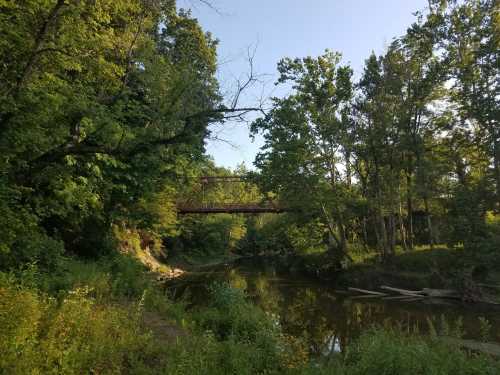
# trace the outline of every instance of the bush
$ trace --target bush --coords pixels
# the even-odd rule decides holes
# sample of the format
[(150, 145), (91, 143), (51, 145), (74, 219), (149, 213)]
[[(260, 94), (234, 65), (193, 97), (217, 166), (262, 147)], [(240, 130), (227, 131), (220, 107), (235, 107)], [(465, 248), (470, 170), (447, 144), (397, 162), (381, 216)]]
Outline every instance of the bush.
[(41, 295), (32, 290), (13, 285), (4, 275), (0, 287), (0, 373), (16, 374), (39, 373), (47, 374), (54, 373), (74, 374), (89, 373), (143, 373), (151, 365), (147, 362), (158, 363), (158, 353), (154, 346), (151, 336), (142, 330), (140, 324), (140, 309), (98, 305), (90, 296), (88, 288), (80, 288), (69, 293), (60, 303), (45, 295)]
[(18, 282), (25, 283), (27, 279), (32, 280), (31, 285), (53, 296), (64, 296), (69, 290), (85, 287), (89, 288), (91, 296), (99, 302), (108, 301), (115, 299), (140, 298), (145, 290), (153, 287), (152, 280), (145, 271), (145, 267), (138, 261), (130, 256), (119, 254), (114, 254), (102, 258), (96, 261), (84, 260), (73, 258), (61, 258), (60, 265), (55, 271), (49, 272), (36, 264), (32, 264), (16, 273)]
[(63, 253), (63, 243), (48, 236), (39, 225), (38, 219), (32, 211), (20, 204), (20, 192), (7, 187), (4, 180), (0, 179), (0, 270), (5, 270), (15, 267), (19, 267), (32, 262), (36, 262), (48, 269), (53, 270), (57, 268), (59, 259)]
[(395, 375), (406, 374), (425, 375), (438, 374), (463, 375), (498, 374), (500, 366), (486, 357), (478, 356), (469, 356), (458, 348), (443, 342), (438, 339), (429, 340), (416, 336), (408, 336), (398, 332), (378, 330), (373, 330), (362, 335), (357, 342), (349, 347), (345, 359), (344, 370), (346, 374), (361, 375), (376, 374)]
[[(251, 303), (247, 301), (244, 294), (241, 290), (232, 288), (226, 284), (213, 284), (210, 293), (211, 297), (209, 306), (195, 313), (194, 318), (202, 332), (208, 332), (223, 344), (221, 348), (227, 359), (225, 365), (231, 366), (232, 361), (246, 363), (241, 367), (247, 369), (249, 374), (264, 371), (274, 371), (283, 370), (287, 367), (295, 367), (303, 363), (308, 357), (301, 355), (299, 363), (293, 359), (296, 353), (292, 353), (293, 343), (296, 350), (301, 347), (300, 342), (291, 342), (281, 332), (279, 322)], [(302, 355), (305, 350), (299, 350)]]
[(210, 302), (209, 307), (202, 310), (194, 317), (204, 330), (209, 330), (215, 334), (216, 338), (223, 340), (232, 337), (240, 341), (256, 341), (260, 339), (266, 338), (272, 341), (278, 332), (278, 323), (273, 321), (260, 309), (254, 305), (246, 301), (244, 293), (238, 289), (232, 288), (227, 284), (213, 284), (210, 290)]
[(249, 342), (241, 342), (231, 338), (222, 342), (217, 340), (213, 335), (208, 333), (185, 338), (168, 350), (168, 356), (169, 360), (164, 373), (168, 374), (189, 375), (207, 375), (218, 374), (222, 375), (231, 374), (245, 375), (262, 374), (280, 374), (285, 373), (285, 370), (280, 368), (280, 363), (276, 361), (271, 361), (267, 353)]

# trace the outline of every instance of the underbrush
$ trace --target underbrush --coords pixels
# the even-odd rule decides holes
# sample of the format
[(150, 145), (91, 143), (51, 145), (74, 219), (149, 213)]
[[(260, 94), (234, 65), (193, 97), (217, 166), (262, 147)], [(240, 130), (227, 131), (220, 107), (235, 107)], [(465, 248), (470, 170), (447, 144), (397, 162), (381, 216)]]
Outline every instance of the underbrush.
[[(307, 344), (300, 339), (283, 334), (278, 317), (269, 315), (251, 303), (241, 291), (224, 284), (212, 285), (207, 304), (192, 311), (185, 311), (184, 304), (170, 301), (135, 260), (119, 255), (94, 262), (67, 259), (57, 273), (45, 273), (32, 265), (18, 272), (0, 273), (0, 374), (79, 374), (83, 373), (106, 374), (306, 374), (495, 374), (500, 371), (498, 364), (489, 358), (468, 354), (435, 338), (416, 337), (393, 331), (375, 330), (367, 332), (344, 353), (325, 359), (309, 358)], [(157, 327), (148, 326), (146, 316), (153, 315), (184, 332), (165, 341)]]
[(299, 367), (305, 364), (308, 359), (305, 343), (283, 334), (277, 317), (268, 315), (262, 310), (248, 301), (241, 290), (232, 288), (225, 284), (215, 284), (211, 286), (209, 306), (195, 312), (193, 317), (197, 324), (199, 333), (207, 332), (220, 342), (224, 343), (224, 350), (234, 354), (238, 353), (237, 357), (247, 363), (246, 368), (249, 374), (273, 371), (279, 372), (286, 369)]
[(146, 363), (156, 363), (160, 358), (150, 334), (143, 330), (140, 323), (141, 305), (123, 307), (111, 305), (100, 305), (91, 297), (89, 288), (78, 288), (69, 292), (59, 301), (47, 295), (25, 287), (16, 285), (3, 277), (0, 286), (0, 352), (0, 373), (11, 374), (26, 374), (31, 373), (52, 374), (111, 373), (146, 373), (149, 367)]
[(491, 361), (486, 357), (478, 355), (468, 355), (455, 346), (451, 346), (438, 338), (424, 339), (420, 337), (407, 335), (392, 331), (373, 331), (365, 334), (350, 348), (346, 356), (345, 363), (346, 373), (351, 374), (426, 374), (454, 374), (458, 375), (475, 374), (497, 374), (500, 369), (497, 363)]

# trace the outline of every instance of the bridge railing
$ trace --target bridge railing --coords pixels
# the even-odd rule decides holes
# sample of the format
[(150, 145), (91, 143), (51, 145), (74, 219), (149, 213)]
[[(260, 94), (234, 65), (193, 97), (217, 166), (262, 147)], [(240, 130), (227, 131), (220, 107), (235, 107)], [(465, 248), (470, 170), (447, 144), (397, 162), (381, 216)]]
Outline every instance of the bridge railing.
[[(239, 200), (242, 202), (238, 204), (238, 197), (234, 196), (228, 199), (233, 200), (233, 202), (210, 202), (210, 189), (215, 186), (222, 184), (242, 184), (246, 183), (246, 176), (240, 175), (213, 176), (205, 175), (195, 177), (201, 184), (201, 190), (190, 200), (177, 203), (177, 213), (182, 214), (201, 213), (199, 214), (218, 213), (278, 213), (287, 211), (287, 209), (276, 204), (270, 200), (259, 200), (265, 198), (262, 196), (252, 196), (247, 194)], [(248, 199), (255, 199), (259, 201), (242, 203)], [(217, 200), (219, 197), (213, 197)]]
[(270, 203), (265, 204), (255, 203), (236, 204), (232, 203), (212, 204), (205, 204), (201, 205), (185, 203), (186, 204), (181, 203), (177, 205), (177, 212), (180, 214), (185, 214), (198, 213), (202, 214), (215, 213), (280, 213), (288, 210), (284, 207)]

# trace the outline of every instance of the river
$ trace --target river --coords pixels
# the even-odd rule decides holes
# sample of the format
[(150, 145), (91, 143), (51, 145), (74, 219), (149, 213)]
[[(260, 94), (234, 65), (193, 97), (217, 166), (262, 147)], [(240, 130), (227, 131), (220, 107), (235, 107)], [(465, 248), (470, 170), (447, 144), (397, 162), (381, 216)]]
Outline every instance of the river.
[[(306, 340), (312, 353), (318, 355), (327, 355), (333, 352), (343, 351), (361, 332), (375, 326), (390, 326), (411, 332), (428, 333), (431, 325), (441, 334), (449, 334), (456, 330), (465, 331), (464, 338), (479, 340), (484, 339), (488, 330), (488, 340), (500, 342), (500, 307), (480, 304), (467, 304), (452, 300), (432, 299), (408, 299), (355, 296), (341, 291), (330, 282), (321, 282), (281, 270), (270, 261), (265, 259), (246, 259), (230, 264), (214, 266), (203, 271), (191, 273), (168, 286), (176, 298), (186, 298), (191, 305), (202, 305), (207, 301), (208, 286), (214, 282), (228, 282), (231, 286), (244, 290), (249, 297), (264, 310), (279, 320), (284, 332)], [(486, 319), (486, 323), (480, 324), (480, 318)], [(484, 329), (488, 325), (492, 325), (489, 330)]]

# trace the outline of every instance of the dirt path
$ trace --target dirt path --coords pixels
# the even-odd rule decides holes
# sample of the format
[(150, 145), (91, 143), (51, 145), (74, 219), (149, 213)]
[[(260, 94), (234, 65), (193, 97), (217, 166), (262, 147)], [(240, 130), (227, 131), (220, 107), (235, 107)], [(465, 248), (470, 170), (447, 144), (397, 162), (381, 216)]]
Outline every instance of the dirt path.
[(168, 321), (156, 313), (152, 312), (143, 312), (143, 323), (145, 327), (151, 330), (155, 338), (159, 341), (166, 344), (176, 342), (174, 341), (178, 338), (187, 336), (187, 332), (176, 324)]

